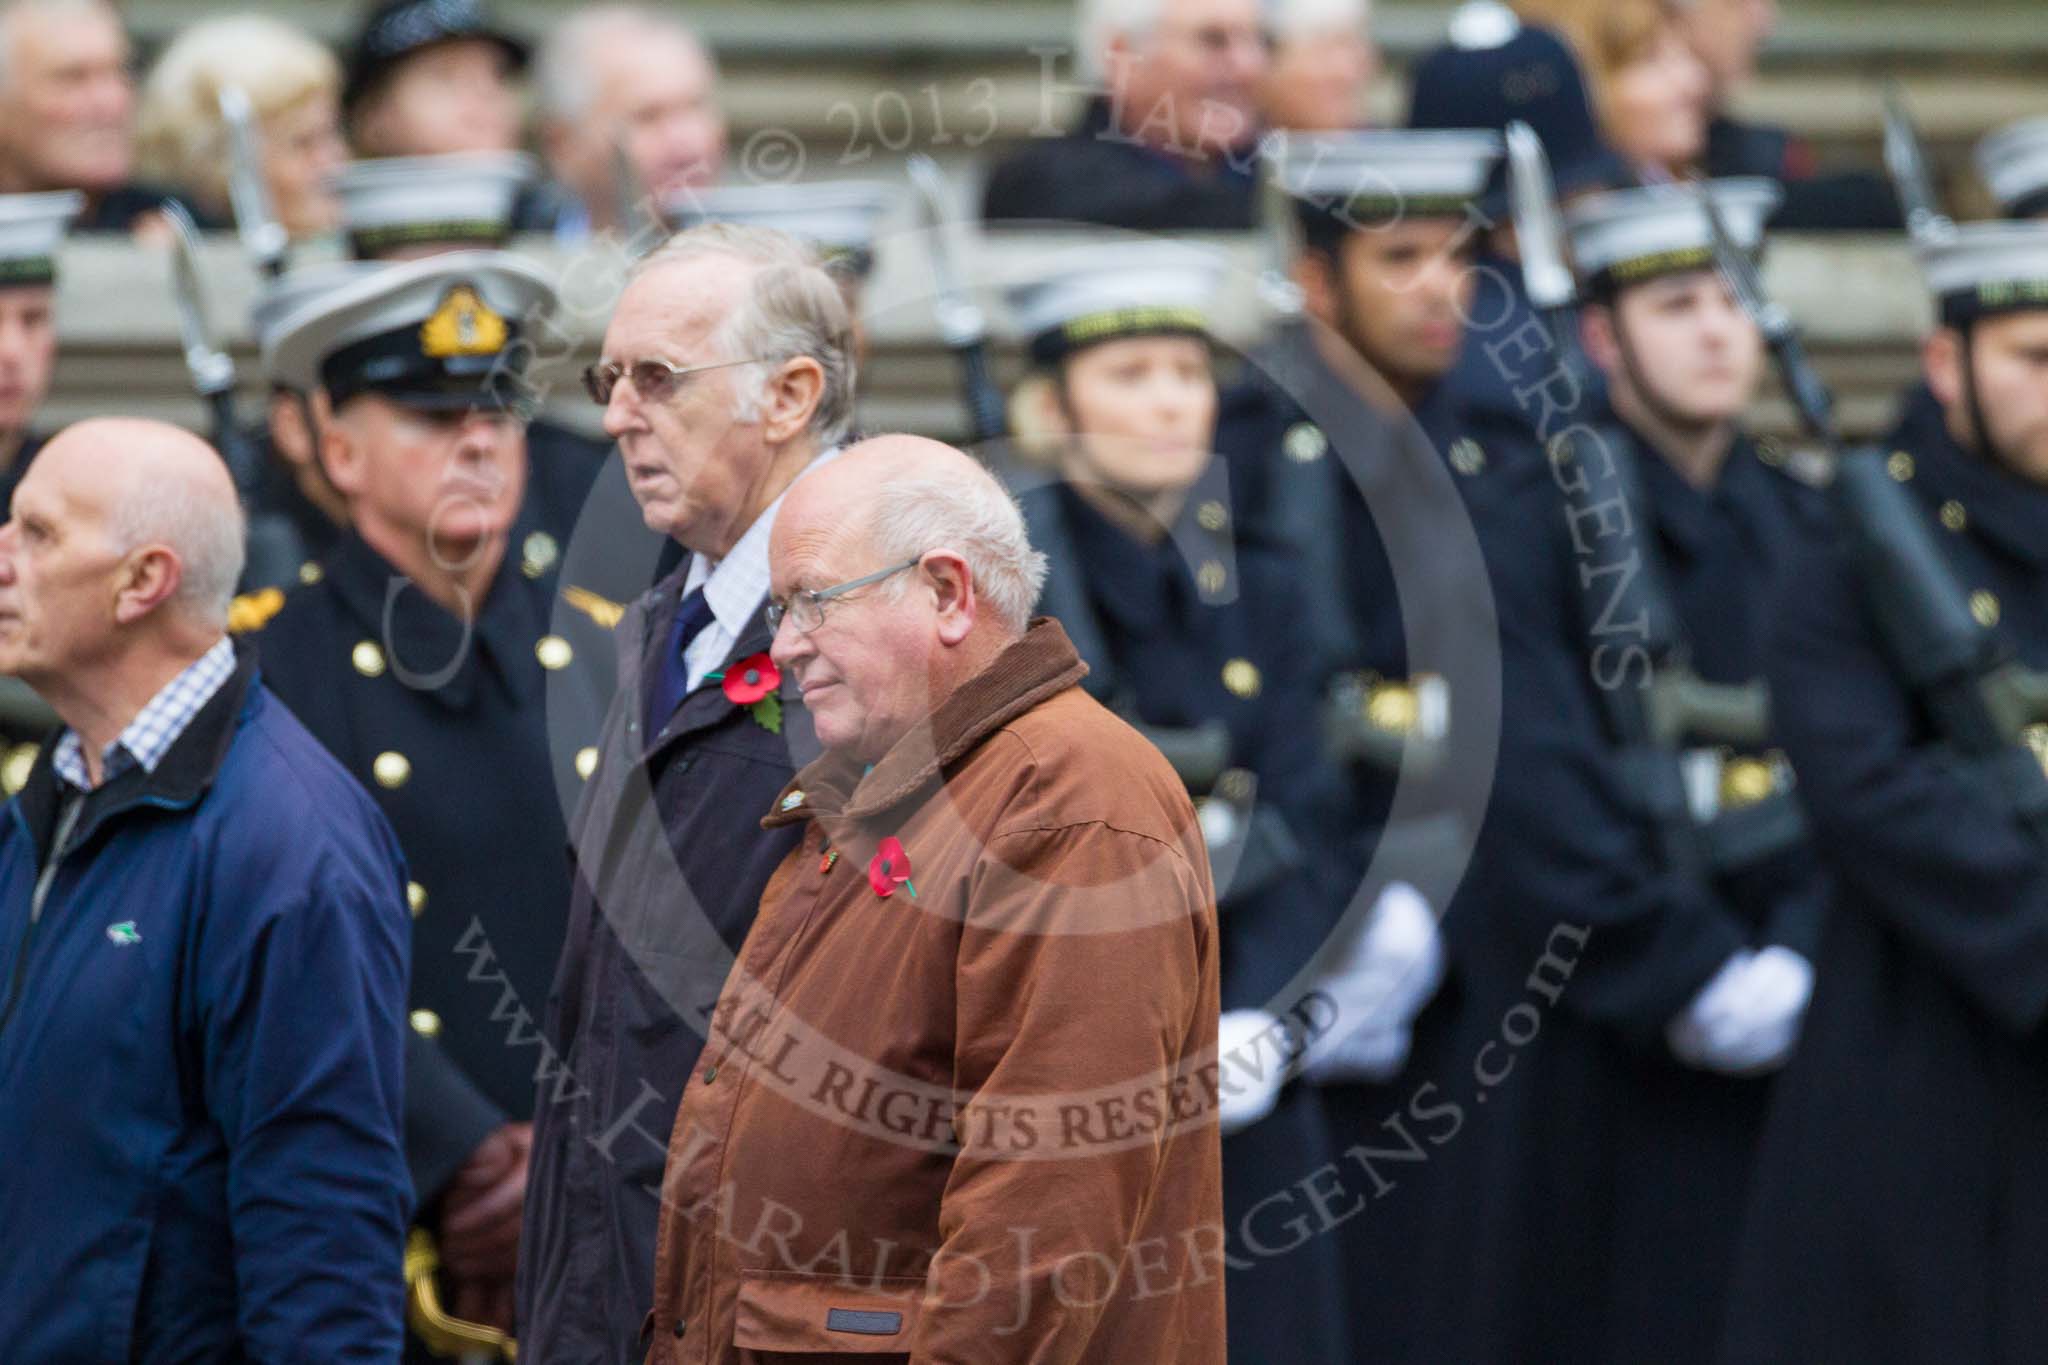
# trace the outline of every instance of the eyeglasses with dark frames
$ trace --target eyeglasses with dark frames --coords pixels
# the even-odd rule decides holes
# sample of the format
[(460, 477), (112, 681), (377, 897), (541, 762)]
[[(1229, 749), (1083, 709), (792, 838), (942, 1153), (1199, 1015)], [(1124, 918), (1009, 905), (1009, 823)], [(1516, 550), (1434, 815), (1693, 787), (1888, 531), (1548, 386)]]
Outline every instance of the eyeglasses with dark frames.
[(635, 392), (643, 401), (659, 403), (667, 399), (687, 377), (707, 371), (760, 362), (758, 357), (685, 367), (657, 358), (645, 358), (628, 362), (600, 361), (587, 366), (582, 373), (583, 384), (590, 398), (600, 406), (607, 406), (621, 378), (631, 381)]

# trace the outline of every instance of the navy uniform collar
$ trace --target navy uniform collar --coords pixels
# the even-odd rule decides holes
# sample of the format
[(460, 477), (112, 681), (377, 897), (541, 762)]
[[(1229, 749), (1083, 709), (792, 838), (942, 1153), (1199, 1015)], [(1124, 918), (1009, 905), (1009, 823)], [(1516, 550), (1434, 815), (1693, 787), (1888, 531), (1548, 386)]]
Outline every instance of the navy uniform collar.
[(1234, 602), (1238, 589), (1227, 463), (1213, 457), (1190, 489), (1173, 524), (1157, 542), (1144, 543), (1113, 522), (1070, 485), (1059, 486), (1060, 509), (1073, 537), (1075, 550), (1087, 566), (1082, 576), (1092, 597), (1126, 634), (1145, 637), (1164, 630), (1179, 633), (1193, 627), (1202, 609)]
[(1950, 532), (1965, 534), (2004, 555), (2035, 568), (2048, 568), (2048, 489), (2016, 476), (1995, 462), (1964, 450), (1949, 434), (1936, 405), (1931, 412), (1911, 412), (1894, 434), (1895, 448), (1911, 457), (1907, 463), (1893, 459), (1892, 470), (1933, 510), (1938, 522)]
[(538, 670), (531, 667), (546, 629), (546, 613), (536, 586), (549, 580), (528, 580), (520, 571), (515, 535), (469, 624), (437, 603), (383, 559), (353, 529), (342, 536), (326, 561), (325, 583), (368, 639), (381, 645), (394, 672), (414, 690), (429, 692), (451, 707), (466, 707), (474, 693), (483, 659), (488, 659), (513, 693), (523, 699), (543, 686)]

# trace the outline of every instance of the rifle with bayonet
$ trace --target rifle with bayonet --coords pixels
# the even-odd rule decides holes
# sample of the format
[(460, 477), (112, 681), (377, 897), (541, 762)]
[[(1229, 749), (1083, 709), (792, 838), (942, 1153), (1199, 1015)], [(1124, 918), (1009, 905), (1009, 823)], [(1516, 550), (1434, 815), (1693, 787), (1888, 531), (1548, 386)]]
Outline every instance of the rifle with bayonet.
[(273, 278), (284, 271), (289, 243), (287, 231), (275, 217), (262, 167), (260, 137), (249, 98), (239, 85), (225, 85), (219, 91), (218, 104), (229, 138), (230, 156), (228, 186), (238, 237), (263, 275)]
[(1943, 213), (1921, 142), (1896, 82), (1886, 85), (1884, 100), (1883, 159), (1905, 217), (1909, 233), (1914, 240), (1937, 239), (1953, 234), (1954, 222)]
[(2048, 846), (2048, 780), (2025, 738), (2028, 727), (2048, 723), (2048, 674), (2023, 666), (1996, 632), (1975, 619), (1966, 586), (1944, 552), (1923, 508), (1893, 471), (1891, 458), (1874, 447), (1847, 449), (1834, 416), (1832, 398), (1807, 358), (1795, 325), (1764, 293), (1760, 280), (1709, 201), (1707, 207), (1719, 268), (1736, 300), (1760, 329), (1806, 430), (1836, 453), (1832, 489), (1854, 564), (1867, 588), (1882, 646), (1970, 777), (2041, 843)]
[(930, 243), (930, 257), (935, 281), (934, 309), (941, 336), (959, 364), (972, 438), (977, 444), (1001, 439), (1007, 429), (1004, 400), (994, 381), (989, 360), (985, 317), (956, 274), (947, 232), (948, 215), (944, 177), (936, 163), (925, 153), (911, 155), (908, 167)]
[(173, 288), (184, 361), (194, 390), (208, 408), (211, 440), (223, 459), (245, 504), (253, 494), (260, 472), (260, 454), (238, 421), (235, 404), (236, 369), (231, 358), (213, 343), (207, 323), (201, 280), (196, 226), (184, 206), (173, 199), (165, 203), (162, 210), (171, 230)]
[[(1692, 666), (1690, 646), (1658, 555), (1632, 436), (1611, 425), (1574, 427), (1553, 440), (1550, 455), (1574, 525), (1609, 526), (1620, 507), (1632, 534), (1596, 536), (1578, 571), (1587, 591), (1603, 593), (1599, 612), (1588, 620), (1589, 663), (1611, 737), (1620, 748), (1620, 767), (1638, 808), (1652, 824), (1661, 865), (1681, 879), (1698, 882), (1754, 863), (1799, 841), (1805, 831), (1796, 806), (1782, 790), (1703, 820), (1695, 812), (1686, 775), (1686, 745), (1759, 746), (1769, 737), (1769, 698), (1765, 683), (1723, 684), (1703, 680)], [(1507, 128), (1513, 210), (1524, 281), (1530, 302), (1550, 332), (1552, 358), (1583, 394), (1589, 380), (1574, 340), (1578, 300), (1575, 280), (1564, 259), (1564, 233), (1542, 144), (1526, 123)], [(1599, 621), (1629, 627), (1627, 636), (1599, 629)]]

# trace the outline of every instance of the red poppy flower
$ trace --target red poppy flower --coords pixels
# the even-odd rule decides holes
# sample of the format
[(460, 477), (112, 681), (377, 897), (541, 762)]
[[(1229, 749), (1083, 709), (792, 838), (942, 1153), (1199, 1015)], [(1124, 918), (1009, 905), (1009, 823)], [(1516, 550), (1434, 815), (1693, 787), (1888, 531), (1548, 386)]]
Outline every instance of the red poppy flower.
[(877, 852), (869, 865), (868, 874), (871, 887), (879, 897), (888, 898), (898, 884), (906, 885), (915, 900), (916, 894), (914, 886), (910, 883), (911, 863), (899, 839), (893, 835), (880, 840)]
[(730, 700), (739, 705), (750, 705), (760, 701), (780, 686), (781, 672), (767, 653), (758, 653), (739, 661), (725, 671), (722, 681), (722, 693)]

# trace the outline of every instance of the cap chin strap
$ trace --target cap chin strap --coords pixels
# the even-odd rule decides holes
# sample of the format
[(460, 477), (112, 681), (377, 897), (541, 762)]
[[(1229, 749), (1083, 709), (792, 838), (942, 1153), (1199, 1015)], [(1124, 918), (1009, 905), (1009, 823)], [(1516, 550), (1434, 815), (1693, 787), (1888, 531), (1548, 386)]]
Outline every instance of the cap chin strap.
[(2002, 466), (2010, 467), (1994, 446), (1981, 400), (1981, 396), (1975, 373), (1974, 352), (1976, 333), (1976, 319), (1964, 320), (1957, 328), (1960, 338), (1959, 367), (1965, 404), (1972, 428), (1972, 437), (1965, 449), (1977, 457)]

